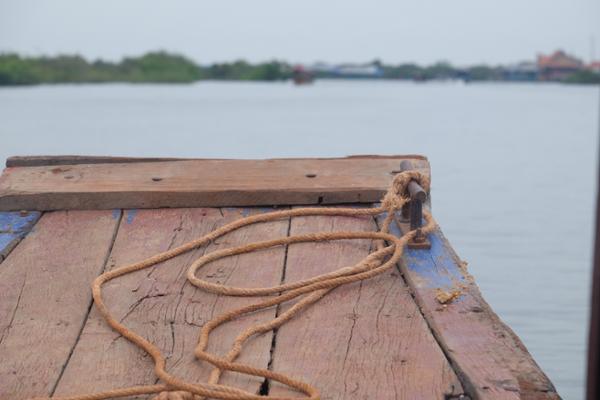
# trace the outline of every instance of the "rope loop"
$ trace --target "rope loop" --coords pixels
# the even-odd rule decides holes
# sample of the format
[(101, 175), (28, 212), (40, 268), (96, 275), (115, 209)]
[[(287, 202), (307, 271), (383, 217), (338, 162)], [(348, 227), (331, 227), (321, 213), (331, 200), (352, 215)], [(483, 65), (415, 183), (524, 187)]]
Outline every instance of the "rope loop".
[[(101, 400), (121, 397), (154, 394), (153, 400), (202, 400), (207, 398), (229, 400), (297, 400), (299, 397), (267, 397), (218, 383), (223, 372), (228, 371), (250, 375), (278, 382), (304, 394), (308, 400), (321, 400), (319, 391), (307, 383), (269, 369), (259, 368), (236, 362), (247, 340), (254, 336), (268, 332), (281, 326), (339, 286), (371, 278), (391, 269), (399, 262), (407, 242), (416, 235), (414, 230), (399, 237), (389, 234), (389, 227), (395, 214), (408, 200), (407, 187), (410, 180), (415, 180), (428, 192), (431, 184), (427, 176), (417, 171), (405, 171), (396, 175), (378, 207), (369, 208), (309, 207), (278, 211), (245, 217), (225, 225), (197, 239), (139, 262), (105, 272), (92, 282), (92, 291), (94, 304), (109, 326), (152, 357), (155, 365), (154, 372), (163, 383), (159, 384), (115, 389), (98, 393), (53, 398), (57, 400)], [(105, 303), (102, 294), (102, 286), (109, 281), (124, 275), (150, 267), (208, 244), (216, 239), (243, 227), (255, 224), (296, 217), (319, 216), (345, 216), (352, 217), (386, 215), (378, 231), (353, 231), (321, 232), (283, 237), (210, 252), (195, 260), (188, 269), (187, 280), (199, 289), (225, 296), (268, 297), (257, 302), (216, 316), (202, 327), (194, 354), (199, 361), (208, 363), (214, 366), (207, 383), (193, 383), (177, 377), (166, 370), (166, 360), (158, 347), (114, 318)], [(285, 283), (270, 288), (242, 288), (216, 284), (197, 277), (196, 272), (205, 265), (220, 259), (279, 246), (287, 246), (296, 243), (349, 240), (368, 239), (376, 242), (376, 249), (366, 257), (353, 265), (297, 282)], [(210, 333), (221, 325), (249, 313), (287, 302), (299, 298), (292, 306), (272, 320), (252, 326), (239, 333), (228, 353), (221, 357), (207, 352)], [(424, 210), (425, 226), (420, 229), (425, 235), (435, 230), (435, 222), (430, 214)]]

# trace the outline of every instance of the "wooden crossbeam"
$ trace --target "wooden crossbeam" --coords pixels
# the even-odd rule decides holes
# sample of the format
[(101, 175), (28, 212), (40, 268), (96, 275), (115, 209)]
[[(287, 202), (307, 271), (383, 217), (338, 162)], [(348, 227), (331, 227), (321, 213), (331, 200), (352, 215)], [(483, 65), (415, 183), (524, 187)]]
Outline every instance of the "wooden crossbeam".
[(203, 160), (132, 161), (113, 163), (65, 164), (57, 165), (48, 160), (48, 165), (7, 167), (0, 178), (0, 210), (41, 210), (139, 208), (252, 206), (308, 204), (365, 203), (378, 201), (385, 192), (395, 172), (399, 170), (401, 160), (410, 159), (415, 167), (429, 175), (429, 165), (425, 157), (418, 156), (357, 156), (334, 159)]

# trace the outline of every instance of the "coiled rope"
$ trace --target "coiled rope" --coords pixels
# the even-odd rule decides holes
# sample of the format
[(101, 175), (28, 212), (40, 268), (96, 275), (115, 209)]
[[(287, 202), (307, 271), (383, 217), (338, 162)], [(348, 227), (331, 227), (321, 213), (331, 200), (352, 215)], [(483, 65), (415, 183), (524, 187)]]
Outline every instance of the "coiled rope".
[[(246, 341), (253, 336), (267, 332), (279, 327), (308, 306), (316, 302), (336, 287), (376, 276), (392, 268), (400, 259), (406, 245), (415, 235), (417, 231), (411, 231), (400, 237), (389, 234), (389, 227), (396, 211), (409, 201), (406, 188), (411, 179), (418, 181), (425, 190), (429, 189), (429, 178), (416, 171), (404, 171), (395, 176), (390, 187), (378, 207), (364, 209), (352, 208), (302, 208), (273, 212), (245, 217), (223, 226), (195, 240), (142, 261), (105, 272), (92, 282), (92, 291), (94, 304), (110, 327), (151, 356), (154, 361), (154, 373), (164, 383), (152, 385), (127, 387), (91, 394), (51, 398), (55, 400), (102, 400), (136, 395), (155, 394), (152, 400), (201, 400), (206, 398), (230, 400), (294, 400), (298, 397), (268, 397), (255, 394), (230, 386), (218, 384), (221, 374), (226, 370), (260, 377), (279, 382), (305, 394), (310, 400), (320, 400), (320, 394), (316, 388), (304, 382), (273, 371), (254, 367), (235, 362)], [(187, 273), (187, 278), (191, 284), (201, 289), (221, 295), (249, 297), (271, 295), (267, 300), (224, 313), (207, 322), (201, 329), (198, 342), (194, 352), (196, 358), (214, 365), (207, 383), (192, 383), (181, 379), (167, 372), (165, 358), (158, 347), (122, 324), (111, 315), (102, 297), (102, 286), (115, 278), (150, 267), (205, 245), (226, 234), (248, 225), (300, 216), (374, 216), (387, 213), (379, 231), (354, 231), (320, 232), (293, 236), (258, 242), (212, 252), (204, 255), (193, 262)], [(376, 241), (376, 250), (355, 265), (300, 281), (267, 288), (240, 288), (211, 283), (196, 277), (196, 271), (210, 262), (232, 256), (294, 243), (327, 241), (345, 239), (370, 239)], [(303, 295), (291, 308), (270, 321), (250, 327), (239, 334), (228, 352), (223, 358), (206, 352), (210, 333), (219, 326), (240, 316), (289, 301)], [(429, 213), (424, 212), (425, 226), (421, 229), (424, 234), (430, 233), (435, 227), (435, 222)]]

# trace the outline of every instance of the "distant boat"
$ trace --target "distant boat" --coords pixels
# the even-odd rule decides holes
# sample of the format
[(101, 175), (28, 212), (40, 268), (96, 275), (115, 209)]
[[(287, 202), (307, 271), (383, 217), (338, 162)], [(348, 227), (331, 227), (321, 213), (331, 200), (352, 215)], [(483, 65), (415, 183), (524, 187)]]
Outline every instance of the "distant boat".
[(293, 72), (292, 79), (296, 85), (302, 85), (311, 84), (314, 80), (314, 76), (311, 71), (307, 70), (304, 66), (298, 65), (293, 68)]

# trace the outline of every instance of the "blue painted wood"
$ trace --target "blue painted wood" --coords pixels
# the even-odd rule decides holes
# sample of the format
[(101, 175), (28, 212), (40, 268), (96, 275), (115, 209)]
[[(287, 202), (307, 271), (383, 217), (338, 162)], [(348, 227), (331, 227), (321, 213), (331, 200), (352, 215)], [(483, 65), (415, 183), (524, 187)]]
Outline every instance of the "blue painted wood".
[[(467, 279), (453, 251), (438, 227), (435, 231), (428, 235), (431, 245), (431, 249), (406, 249), (404, 255), (403, 259), (407, 269), (415, 275), (413, 277), (420, 287), (427, 288), (448, 290), (454, 288), (458, 285), (467, 283)], [(390, 226), (390, 233), (400, 237), (403, 233), (395, 220)], [(379, 222), (383, 221), (386, 215), (382, 215), (377, 218)]]
[(134, 220), (138, 212), (138, 210), (136, 209), (129, 209), (128, 211), (127, 209), (125, 213), (126, 217), (126, 222), (127, 224), (131, 224)]
[(4, 253), (4, 249), (8, 249), (9, 245), (15, 240), (15, 235), (13, 234), (4, 233), (0, 233), (0, 262), (3, 258)]
[[(560, 399), (551, 383), (537, 365), (518, 338), (498, 317), (484, 300), (477, 286), (438, 227), (428, 237), (431, 243), (431, 249), (422, 250), (407, 249), (399, 266), (405, 280), (409, 286), (419, 307), (440, 345), (459, 376), (466, 392), (473, 399), (525, 399), (554, 400)], [(442, 304), (438, 297), (438, 289), (460, 293), (459, 297), (455, 298), (450, 302)], [(398, 236), (408, 227), (395, 221), (390, 225), (390, 232)], [(376, 219), (381, 223), (386, 216), (381, 216)]]
[(41, 213), (37, 211), (23, 213), (19, 212), (0, 212), (0, 232), (17, 232), (25, 230), (29, 230), (32, 224), (36, 222), (39, 217)]
[(16, 245), (33, 227), (42, 214), (39, 212), (35, 211), (33, 212), (24, 213), (18, 212), (0, 212), (0, 261), (4, 259), (8, 254)]

